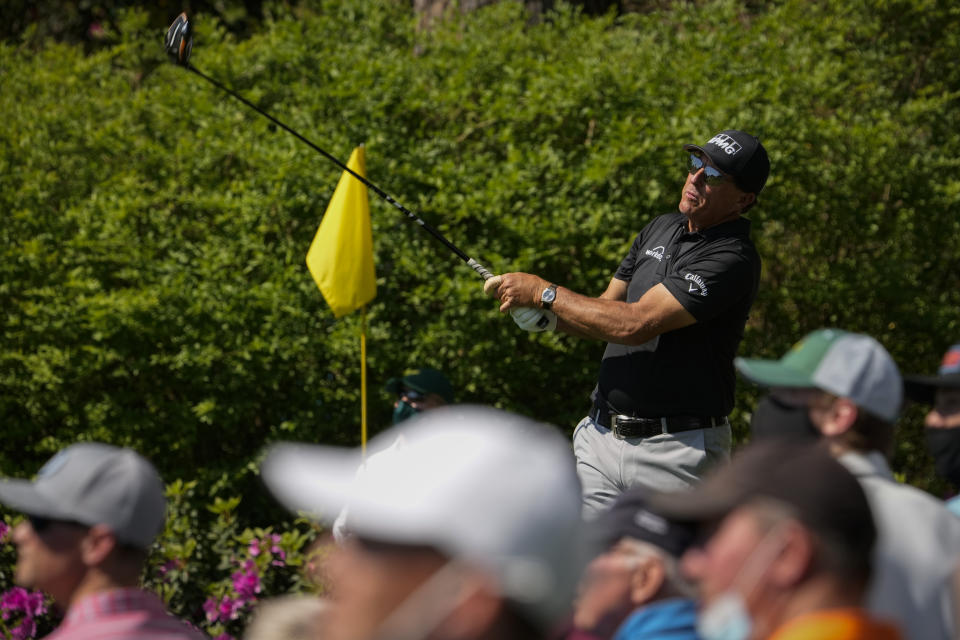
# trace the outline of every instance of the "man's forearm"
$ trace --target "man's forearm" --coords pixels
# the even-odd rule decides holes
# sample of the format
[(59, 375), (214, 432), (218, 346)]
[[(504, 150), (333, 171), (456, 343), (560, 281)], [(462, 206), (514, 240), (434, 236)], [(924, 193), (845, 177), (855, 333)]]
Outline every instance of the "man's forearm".
[(584, 296), (564, 287), (558, 287), (557, 299), (552, 308), (558, 318), (557, 329), (576, 337), (597, 339), (602, 341), (635, 345), (642, 344), (659, 334), (654, 323), (642, 317), (635, 303)]
[[(610, 283), (607, 288), (598, 298), (602, 300), (624, 300), (626, 293), (627, 283), (614, 279)], [(595, 339), (595, 336), (588, 333), (574, 325), (566, 322), (558, 316), (557, 321), (557, 330), (578, 338), (591, 339)]]
[[(584, 296), (564, 287), (558, 287), (551, 309), (558, 319), (557, 327), (568, 334), (628, 345), (640, 345), (662, 333), (695, 323), (695, 319), (661, 283), (648, 290), (637, 302), (625, 303), (627, 283), (614, 279), (600, 298)], [(517, 307), (542, 308), (542, 293), (550, 283), (535, 275), (523, 273), (509, 273), (493, 277), (485, 286), (485, 290), (499, 298), (501, 313)]]

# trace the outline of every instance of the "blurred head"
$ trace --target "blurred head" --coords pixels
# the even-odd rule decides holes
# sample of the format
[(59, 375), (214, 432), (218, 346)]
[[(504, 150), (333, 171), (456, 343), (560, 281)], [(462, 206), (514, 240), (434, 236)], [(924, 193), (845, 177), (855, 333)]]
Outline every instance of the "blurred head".
[(370, 443), (372, 449), (401, 440), (403, 444), (358, 475), (360, 452), (327, 447), (287, 444), (274, 446), (264, 463), (263, 478), (275, 495), (291, 509), (310, 512), (327, 522), (346, 506), (353, 535), (336, 553), (332, 568), (334, 606), (330, 619), (331, 637), (356, 639), (382, 637), (427, 638), (539, 637), (567, 609), (579, 571), (580, 489), (568, 443), (557, 430), (502, 411), (480, 407), (452, 406), (429, 411), (381, 434)]
[(86, 526), (71, 522), (28, 518), (16, 525), (13, 529), (11, 538), (17, 549), (17, 563), (14, 579), (17, 584), (26, 588), (41, 590), (49, 594), (59, 603), (68, 603), (87, 571), (81, 547), (88, 530)]
[(891, 452), (893, 429), (902, 401), (902, 380), (895, 363), (887, 351), (873, 337), (832, 329), (824, 329), (810, 333), (779, 360), (737, 358), (734, 365), (748, 380), (771, 388), (771, 394), (759, 403), (752, 421), (753, 435), (758, 438), (783, 435), (812, 440), (824, 436), (842, 450)]
[(702, 146), (689, 144), (683, 146), (689, 154), (688, 174), (678, 209), (690, 220), (695, 229), (708, 227), (734, 218), (751, 207), (765, 184), (769, 171), (769, 160), (765, 149), (758, 139), (741, 131), (727, 130), (714, 136)]
[(611, 508), (590, 524), (590, 541), (597, 554), (589, 564), (580, 585), (574, 608), (573, 626), (603, 637), (611, 636), (629, 614), (645, 605), (667, 598), (693, 597), (693, 588), (679, 570), (679, 558), (694, 538), (695, 530), (691, 525), (673, 522), (649, 511), (646, 502), (647, 491), (640, 486), (623, 493)]
[(15, 527), (12, 537), (19, 553), (15, 580), (22, 586), (44, 590), (61, 603), (70, 602), (77, 588), (95, 573), (107, 582), (135, 585), (153, 539), (162, 528), (165, 517), (164, 485), (152, 465), (133, 451), (97, 443), (80, 443), (62, 450), (41, 468), (34, 481), (8, 479), (0, 482), (0, 502), (26, 514), (27, 518)]
[[(855, 477), (821, 447), (772, 440), (749, 446), (734, 457), (730, 465), (717, 471), (691, 492), (653, 495), (650, 508), (669, 517), (699, 525), (702, 540), (686, 552), (682, 561), (684, 572), (698, 584), (702, 601), (700, 629), (705, 638), (719, 637), (721, 630), (740, 637), (763, 637), (785, 621), (782, 616), (807, 611), (803, 607), (823, 608), (859, 605), (872, 572), (871, 555), (877, 534), (866, 497)], [(741, 635), (752, 627), (754, 634)]]
[(935, 462), (937, 473), (960, 487), (960, 344), (955, 344), (949, 348), (943, 357), (936, 376), (915, 375), (905, 376), (905, 390), (908, 397), (915, 402), (931, 405), (930, 411), (925, 415), (925, 433), (928, 449)]
[(393, 423), (396, 424), (420, 412), (442, 406), (453, 402), (454, 398), (453, 388), (448, 380), (440, 371), (431, 368), (409, 369), (400, 377), (391, 378), (385, 386), (386, 390), (397, 395), (394, 404)]

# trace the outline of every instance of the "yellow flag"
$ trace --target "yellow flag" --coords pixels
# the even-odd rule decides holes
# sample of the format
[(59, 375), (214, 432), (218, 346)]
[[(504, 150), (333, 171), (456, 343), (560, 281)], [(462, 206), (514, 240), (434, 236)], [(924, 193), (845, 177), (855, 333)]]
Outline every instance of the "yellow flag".
[[(357, 309), (374, 298), (376, 290), (368, 193), (367, 186), (345, 171), (342, 175), (307, 254), (306, 261), (309, 271), (334, 314), (338, 318)], [(347, 165), (354, 172), (365, 177), (365, 163), (364, 150), (361, 145), (353, 151)]]

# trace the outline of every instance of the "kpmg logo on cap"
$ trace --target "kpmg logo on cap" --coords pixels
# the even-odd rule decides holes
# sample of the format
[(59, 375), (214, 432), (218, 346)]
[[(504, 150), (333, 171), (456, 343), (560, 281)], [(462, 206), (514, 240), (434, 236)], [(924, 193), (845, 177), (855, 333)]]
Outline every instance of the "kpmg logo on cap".
[(743, 147), (730, 136), (725, 134), (718, 134), (709, 140), (707, 144), (712, 144), (720, 148), (728, 155), (736, 155)]

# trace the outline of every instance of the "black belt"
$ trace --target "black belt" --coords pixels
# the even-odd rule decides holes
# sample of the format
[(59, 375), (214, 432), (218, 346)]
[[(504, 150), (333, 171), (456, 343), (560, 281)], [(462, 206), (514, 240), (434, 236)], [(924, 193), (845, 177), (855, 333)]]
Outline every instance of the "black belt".
[(727, 424), (727, 419), (723, 417), (677, 416), (654, 418), (627, 416), (613, 413), (594, 406), (589, 415), (599, 425), (610, 429), (618, 439), (637, 438), (646, 438), (669, 433), (674, 433), (720, 426)]

